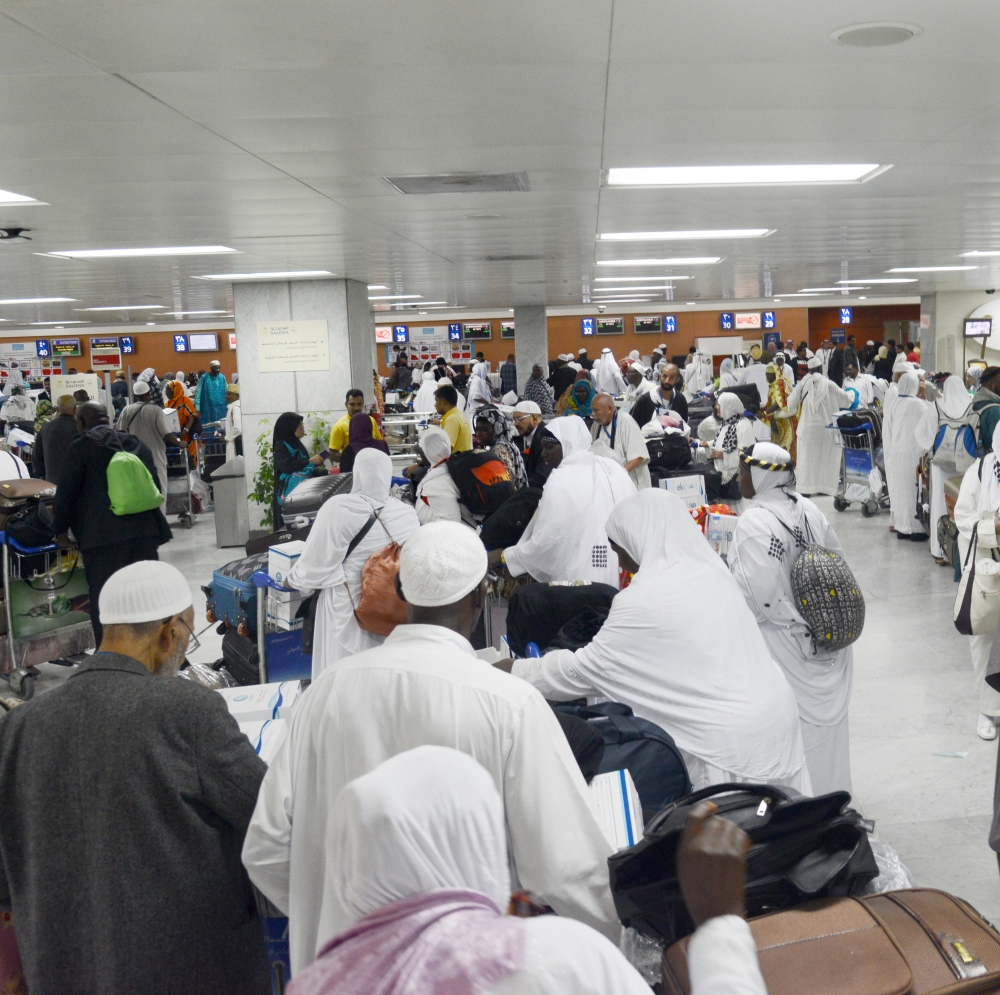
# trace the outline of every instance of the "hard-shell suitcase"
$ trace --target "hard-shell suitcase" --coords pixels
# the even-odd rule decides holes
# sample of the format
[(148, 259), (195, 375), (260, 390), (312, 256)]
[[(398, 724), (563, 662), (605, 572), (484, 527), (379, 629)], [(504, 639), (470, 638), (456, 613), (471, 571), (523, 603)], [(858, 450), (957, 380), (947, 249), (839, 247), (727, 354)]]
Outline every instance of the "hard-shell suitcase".
[(618, 590), (610, 585), (596, 583), (586, 584), (530, 583), (519, 587), (510, 598), (507, 616), (507, 638), (511, 650), (519, 656), (527, 656), (527, 642), (534, 642), (543, 652), (556, 637), (564, 624), (577, 615), (587, 606), (609, 608)]
[[(807, 991), (812, 995), (944, 995), (989, 995), (1000, 991), (1000, 934), (968, 904), (945, 893), (928, 889), (908, 889), (861, 898), (827, 898), (748, 921), (757, 950), (761, 973), (769, 995), (795, 995)], [(667, 995), (689, 995), (691, 988), (688, 967), (689, 936), (668, 948), (662, 957), (663, 989)]]
[[(267, 633), (266, 639), (267, 676), (270, 683), (288, 680), (311, 680), (311, 655), (303, 654), (300, 630)], [(240, 686), (256, 685), (260, 683), (257, 638), (240, 635), (235, 629), (229, 629), (224, 636), (222, 644), (224, 666)]]
[(352, 486), (353, 474), (349, 472), (318, 477), (303, 481), (282, 502), (282, 517), (287, 521), (298, 515), (307, 515), (314, 517), (324, 503), (335, 495), (350, 492)]
[(233, 629), (244, 625), (244, 632), (256, 632), (257, 607), (257, 589), (249, 579), (255, 571), (268, 571), (268, 551), (228, 563), (214, 571), (211, 585), (203, 588), (207, 601), (207, 610), (215, 621), (224, 622)]
[(245, 545), (245, 552), (248, 557), (267, 551), (271, 546), (297, 540), (305, 540), (311, 532), (312, 523), (296, 529), (285, 528), (264, 536), (248, 540)]

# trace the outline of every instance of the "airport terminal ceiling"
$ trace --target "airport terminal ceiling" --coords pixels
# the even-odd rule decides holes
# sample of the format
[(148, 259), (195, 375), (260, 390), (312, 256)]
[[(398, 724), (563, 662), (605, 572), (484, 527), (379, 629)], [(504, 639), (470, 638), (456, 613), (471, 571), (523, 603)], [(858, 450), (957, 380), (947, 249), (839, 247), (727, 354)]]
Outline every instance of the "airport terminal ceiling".
[[(320, 272), (367, 282), (381, 314), (407, 299), (429, 313), (531, 304), (565, 307), (611, 298), (710, 302), (847, 291), (856, 300), (1000, 285), (1000, 256), (964, 254), (1000, 251), (999, 6), (979, 0), (964, 3), (666, 2), (662, 0), (508, 0), (504, 3), (266, 2), (60, 2), (0, 0), (0, 190), (43, 203), (0, 203), (0, 226), (31, 239), (0, 242), (0, 330), (46, 323), (137, 321), (145, 312), (197, 320), (232, 313), (229, 274)], [(712, 174), (687, 175), (684, 186), (613, 186), (614, 169), (753, 165), (858, 165), (858, 179), (832, 184), (710, 185)], [(237, 250), (207, 254), (93, 259), (57, 255), (78, 250), (207, 246)], [(475, 173), (502, 191), (424, 192), (418, 177)], [(889, 45), (844, 44), (839, 30), (870, 23), (891, 25), (860, 37)], [(758, 236), (683, 238), (676, 233), (751, 231)], [(600, 238), (653, 233), (665, 239)]]

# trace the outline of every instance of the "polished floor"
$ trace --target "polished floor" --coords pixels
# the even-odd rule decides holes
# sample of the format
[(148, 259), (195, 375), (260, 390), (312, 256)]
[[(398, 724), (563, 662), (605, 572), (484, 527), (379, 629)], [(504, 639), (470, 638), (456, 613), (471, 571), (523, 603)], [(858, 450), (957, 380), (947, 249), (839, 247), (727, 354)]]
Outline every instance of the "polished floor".
[[(865, 593), (867, 610), (865, 630), (855, 649), (855, 681), (850, 715), (852, 764), (856, 804), (875, 824), (879, 837), (893, 845), (920, 885), (944, 889), (965, 898), (994, 923), (1000, 924), (1000, 878), (996, 858), (987, 843), (998, 744), (978, 739), (976, 696), (967, 640), (956, 632), (951, 619), (955, 588), (950, 571), (932, 562), (925, 544), (898, 541), (889, 531), (887, 515), (865, 520), (856, 505), (841, 513), (834, 512), (830, 498), (816, 501), (835, 525), (848, 559)], [(242, 549), (216, 549), (213, 516), (203, 515), (190, 530), (175, 528), (173, 541), (162, 549), (162, 556), (183, 571), (191, 586), (198, 620), (204, 619), (205, 598), (200, 586), (209, 582), (213, 568), (242, 556)], [(202, 648), (191, 656), (197, 662), (211, 662), (221, 657), (221, 640), (212, 627), (201, 634)], [(939, 757), (938, 752), (967, 753), (966, 757)]]

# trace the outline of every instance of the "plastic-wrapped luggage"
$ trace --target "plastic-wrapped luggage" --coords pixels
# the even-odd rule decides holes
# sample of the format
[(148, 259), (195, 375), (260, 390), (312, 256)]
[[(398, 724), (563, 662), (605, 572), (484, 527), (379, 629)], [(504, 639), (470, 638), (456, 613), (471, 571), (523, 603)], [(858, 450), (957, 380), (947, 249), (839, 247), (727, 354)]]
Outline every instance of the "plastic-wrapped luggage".
[(527, 656), (527, 643), (534, 641), (542, 651), (552, 644), (565, 624), (588, 607), (609, 609), (618, 589), (609, 585), (596, 583), (554, 583), (531, 583), (520, 586), (511, 597), (506, 620), (508, 645), (519, 656)]
[(299, 515), (315, 516), (321, 506), (332, 497), (338, 494), (351, 492), (353, 474), (348, 472), (312, 478), (301, 482), (282, 502), (282, 517), (287, 520)]

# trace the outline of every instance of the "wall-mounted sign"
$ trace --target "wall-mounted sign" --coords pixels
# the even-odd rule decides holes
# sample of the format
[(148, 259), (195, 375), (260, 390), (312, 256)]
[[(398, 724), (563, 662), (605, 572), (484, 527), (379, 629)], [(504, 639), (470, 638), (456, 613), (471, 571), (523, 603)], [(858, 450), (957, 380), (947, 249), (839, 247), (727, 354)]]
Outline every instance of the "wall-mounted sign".
[(121, 367), (121, 354), (118, 337), (106, 337), (104, 338), (90, 338), (91, 364), (92, 368), (105, 368), (116, 369)]
[(666, 315), (664, 318), (664, 333), (676, 333), (677, 329), (677, 320), (675, 315)]
[(61, 357), (78, 357), (82, 355), (79, 339), (58, 339), (51, 341), (52, 352), (54, 356)]
[(840, 307), (840, 325), (848, 325), (852, 323), (852, 307)]
[(391, 326), (380, 326), (375, 328), (375, 341), (379, 344), (391, 344), (393, 340), (393, 331)]
[(594, 336), (594, 318), (583, 318), (581, 322), (581, 328), (583, 336)]
[(487, 340), (492, 338), (492, 327), (490, 322), (476, 322), (474, 323), (465, 323), (463, 330), (465, 340)]
[(120, 336), (119, 339), (121, 351), (122, 355), (135, 355), (135, 342), (133, 336)]
[(258, 372), (289, 372), (326, 371), (330, 370), (328, 324), (325, 320), (257, 323)]
[(732, 312), (722, 312), (720, 315), (720, 330), (726, 331), (734, 329), (734, 316)]
[(842, 328), (835, 328), (830, 330), (830, 341), (834, 344), (846, 344), (846, 331)]
[(780, 334), (778, 331), (763, 332), (763, 345), (765, 349), (769, 350), (773, 353), (777, 352), (781, 345)]
[(174, 351), (178, 353), (187, 353), (188, 347), (187, 336), (184, 334), (174, 334), (173, 339), (173, 343)]
[(237, 342), (236, 335), (235, 331), (228, 333), (228, 343), (230, 351), (236, 351), (237, 347)]
[(36, 356), (40, 358), (49, 358), (51, 355), (51, 348), (48, 340), (36, 340), (35, 346), (36, 350)]
[(757, 329), (761, 327), (761, 315), (758, 311), (751, 313), (735, 313), (734, 318), (734, 328), (738, 330), (753, 329)]
[(513, 321), (501, 321), (500, 328), (500, 335), (502, 339), (511, 339), (515, 338), (515, 325)]
[(763, 329), (774, 329), (776, 326), (776, 311), (765, 311), (762, 313)]
[(406, 343), (409, 341), (409, 336), (408, 327), (404, 325), (395, 325), (393, 328), (393, 333), (394, 341), (399, 344)]
[(596, 321), (596, 332), (598, 335), (611, 334), (624, 334), (624, 316), (617, 317), (599, 317)]
[(660, 316), (635, 315), (634, 318), (634, 330), (636, 334), (653, 333), (662, 333), (662, 321)]
[(460, 342), (462, 339), (462, 328), (460, 323), (449, 323), (448, 328), (448, 336), (450, 341), (455, 342)]

